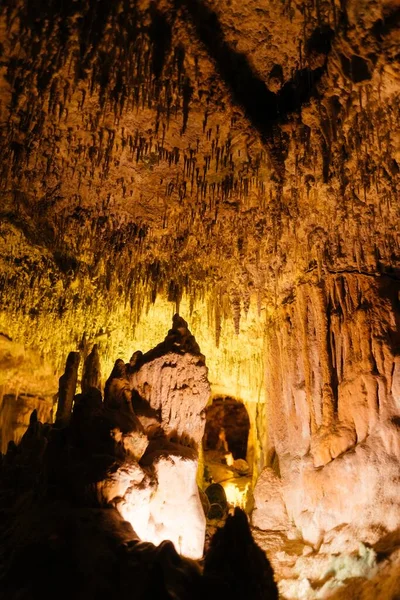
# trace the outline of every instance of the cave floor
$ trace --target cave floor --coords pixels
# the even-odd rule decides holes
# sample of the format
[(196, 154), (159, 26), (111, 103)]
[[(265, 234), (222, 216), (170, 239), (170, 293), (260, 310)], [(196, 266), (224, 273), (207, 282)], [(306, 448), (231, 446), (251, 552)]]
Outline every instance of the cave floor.
[(400, 530), (389, 534), (372, 547), (368, 547), (361, 543), (358, 552), (335, 554), (317, 551), (303, 540), (294, 537), (294, 532), (274, 531), (263, 531), (253, 527), (252, 534), (258, 545), (266, 552), (274, 570), (275, 578), (278, 583), (281, 598), (285, 600), (314, 600), (328, 598), (334, 600), (394, 600), (400, 598)]

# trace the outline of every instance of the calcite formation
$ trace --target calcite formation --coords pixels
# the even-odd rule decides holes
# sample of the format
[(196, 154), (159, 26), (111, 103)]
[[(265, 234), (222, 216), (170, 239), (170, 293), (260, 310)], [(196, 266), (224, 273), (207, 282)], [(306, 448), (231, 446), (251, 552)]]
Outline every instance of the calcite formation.
[[(40, 423), (36, 409), (30, 416), (29, 425), (18, 445), (11, 441), (0, 463), (0, 480), (1, 594), (10, 599), (47, 597), (60, 583), (59, 598), (119, 598), (133, 593), (136, 598), (215, 599), (228, 592), (231, 598), (251, 597), (256, 600), (279, 597), (270, 562), (253, 540), (246, 514), (237, 508), (212, 541), (203, 572), (200, 566), (187, 558), (202, 558), (204, 549), (205, 518), (196, 481), (197, 469), (197, 453), (195, 439), (163, 428), (162, 411), (158, 412), (159, 426), (157, 430), (145, 428), (133, 409), (127, 373), (133, 366), (118, 359), (107, 382), (104, 403), (100, 391), (95, 385), (99, 376), (97, 351), (95, 347), (85, 361), (82, 394), (75, 394), (79, 353), (70, 353), (59, 386), (57, 417), (55, 424)], [(191, 414), (192, 421), (203, 419), (199, 411), (209, 400), (204, 359), (184, 320), (176, 315), (168, 337), (147, 358), (169, 362), (175, 348), (177, 369), (188, 351), (200, 360), (200, 377), (205, 386)], [(135, 406), (141, 405), (143, 415), (147, 401), (135, 391)], [(193, 367), (188, 372), (188, 381), (199, 380)], [(135, 361), (135, 374), (142, 368)], [(241, 563), (241, 572), (236, 572), (237, 563)]]
[(270, 450), (275, 466), (275, 474), (266, 469), (256, 485), (254, 523), (262, 528), (287, 528), (292, 522), (301, 531), (304, 539), (316, 545), (336, 537), (336, 551), (355, 549), (359, 541), (375, 543), (380, 535), (397, 530), (400, 526), (399, 495), (400, 434), (399, 425), (400, 398), (399, 393), (399, 283), (391, 277), (376, 278), (361, 274), (344, 273), (328, 277), (324, 283), (306, 282), (297, 288), (296, 295), (278, 313), (279, 325), (271, 324), (266, 382), (268, 387), (270, 424), (269, 435)]
[[(79, 350), (83, 360), (77, 372), (90, 407), (99, 408), (100, 367), (109, 374), (115, 356), (123, 356), (107, 385), (104, 410), (116, 418), (113, 442), (138, 459), (147, 438), (162, 428), (171, 442), (199, 447), (205, 422), (199, 416), (208, 393), (202, 356), (179, 347), (179, 324), (159, 356), (148, 352), (161, 339), (156, 323), (167, 323), (174, 311), (184, 315), (206, 354), (213, 394), (230, 395), (246, 404), (250, 425), (247, 453), (256, 483), (254, 524), (303, 536), (309, 547), (340, 547), (332, 542), (335, 530), (346, 550), (359, 541), (377, 543), (376, 535), (393, 535), (398, 526), (398, 483), (400, 398), (399, 361), (400, 73), (398, 0), (240, 0), (139, 0), (56, 2), (4, 0), (0, 7), (0, 377), (2, 447), (21, 438), (31, 407), (50, 415), (66, 354)], [(72, 399), (66, 385), (59, 408), (58, 422), (64, 422)], [(90, 373), (79, 372), (94, 344)], [(145, 350), (127, 363), (132, 347)], [(136, 438), (123, 429), (122, 423), (131, 422)], [(128, 401), (133, 390), (133, 413)]]
[(205, 360), (194, 337), (187, 328), (187, 323), (176, 314), (173, 319), (173, 325), (164, 342), (145, 354), (136, 353), (131, 361), (129, 378), (131, 388), (143, 399), (147, 401), (150, 408), (160, 415), (161, 425), (164, 432), (179, 439), (185, 437), (197, 450), (204, 434), (205, 420), (204, 410), (208, 401), (210, 393), (210, 388), (207, 376), (208, 371), (205, 365)]
[[(204, 411), (210, 392), (204, 359), (184, 320), (176, 315), (171, 329), (165, 341), (134, 364), (126, 364), (118, 358), (105, 386), (104, 399), (97, 386), (100, 374), (96, 347), (86, 358), (83, 370), (82, 393), (76, 394), (80, 354), (72, 351), (67, 358), (65, 372), (60, 378), (57, 409), (54, 427), (37, 422), (37, 410), (32, 413), (30, 425), (21, 442), (22, 448), (32, 443), (32, 452), (39, 446), (38, 454), (34, 459), (40, 463), (45, 456), (55, 470), (55, 480), (64, 486), (79, 489), (81, 494), (89, 493), (89, 487), (94, 487), (101, 506), (113, 505), (131, 525), (141, 540), (159, 544), (166, 540), (172, 542), (179, 553), (191, 558), (200, 558), (203, 554), (205, 531), (205, 518), (197, 486), (198, 446), (196, 436), (201, 439), (204, 426)], [(141, 392), (140, 382), (147, 380), (146, 386), (153, 386), (158, 403), (155, 407)], [(179, 377), (172, 380), (169, 370), (172, 362)], [(18, 448), (11, 441), (7, 457)], [(131, 402), (134, 393), (137, 414)], [(157, 377), (152, 379), (148, 375), (155, 372)], [(147, 418), (152, 415), (150, 428)], [(158, 388), (162, 390), (161, 396), (157, 395)], [(169, 410), (164, 411), (163, 402)]]
[[(105, 387), (104, 407), (106, 416), (115, 424), (111, 434), (116, 443), (122, 445), (127, 458), (100, 487), (104, 500), (115, 505), (124, 518), (130, 522), (138, 536), (143, 540), (158, 544), (166, 540), (171, 541), (179, 553), (191, 558), (200, 558), (203, 554), (205, 531), (205, 518), (197, 487), (198, 443), (202, 436), (204, 425), (203, 411), (208, 401), (210, 391), (204, 359), (196, 342), (183, 319), (175, 314), (173, 325), (164, 342), (146, 354), (136, 352), (128, 365), (118, 359)], [(132, 405), (132, 392), (135, 400)]]

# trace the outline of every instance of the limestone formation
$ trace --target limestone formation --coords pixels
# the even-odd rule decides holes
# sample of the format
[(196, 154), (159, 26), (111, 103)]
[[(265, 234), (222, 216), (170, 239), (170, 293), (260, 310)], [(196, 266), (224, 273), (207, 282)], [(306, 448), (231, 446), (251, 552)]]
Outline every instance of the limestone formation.
[[(225, 525), (226, 539), (220, 535), (203, 575), (199, 565), (185, 557), (202, 558), (205, 539), (205, 517), (196, 480), (199, 459), (196, 450), (171, 441), (162, 426), (149, 438), (136, 427), (124, 433), (114, 423), (134, 415), (132, 405), (127, 412), (126, 367), (122, 361), (117, 361), (106, 386), (107, 397), (103, 403), (99, 390), (91, 386), (83, 386), (85, 391), (73, 398), (73, 412), (69, 410), (69, 395), (75, 382), (79, 353), (70, 353), (60, 385), (62, 405), (56, 413), (60, 416), (54, 425), (40, 423), (36, 409), (30, 416), (29, 425), (18, 446), (11, 441), (6, 455), (0, 463), (0, 513), (10, 515), (0, 521), (0, 538), (3, 551), (0, 555), (0, 593), (11, 600), (22, 597), (34, 599), (57, 588), (59, 598), (99, 598), (105, 595), (113, 600), (133, 594), (135, 598), (173, 598), (184, 600), (215, 597), (224, 579), (215, 580), (215, 569), (219, 569), (224, 544), (232, 545), (223, 560), (226, 568), (233, 568), (246, 557), (244, 573), (231, 575), (228, 584), (243, 591), (257, 589), (257, 598), (275, 585), (270, 565), (252, 540), (246, 516), (237, 514)], [(162, 359), (162, 350), (159, 346), (156, 354)], [(87, 372), (86, 383), (93, 380)]]
[(98, 346), (96, 343), (89, 354), (85, 359), (83, 369), (81, 386), (83, 394), (88, 393), (90, 389), (96, 389), (101, 390), (101, 372), (100, 359), (98, 350)]
[(78, 375), (78, 370), (80, 359), (80, 354), (77, 352), (70, 352), (67, 359), (64, 374), (60, 377), (59, 382), (58, 403), (56, 417), (56, 422), (65, 425), (69, 420), (71, 415), (76, 388)]
[(282, 481), (272, 469), (267, 467), (262, 472), (258, 479), (254, 492), (254, 501), (255, 505), (252, 514), (252, 524), (256, 527), (263, 530), (287, 530), (289, 527), (289, 520), (283, 494), (283, 486)]
[[(208, 399), (209, 387), (204, 359), (194, 338), (188, 330), (185, 321), (176, 315), (173, 320), (173, 326), (164, 342), (145, 354), (135, 353), (128, 365), (118, 358), (105, 386), (104, 410), (101, 414), (110, 422), (110, 436), (125, 459), (99, 486), (99, 493), (105, 502), (113, 504), (130, 523), (140, 538), (158, 545), (165, 540), (170, 540), (179, 552), (191, 558), (200, 558), (203, 554), (205, 531), (205, 518), (200, 499), (197, 484), (198, 456), (196, 450), (186, 447), (194, 444), (192, 432), (200, 429), (203, 422), (201, 413)], [(173, 360), (179, 376), (174, 381), (166, 373)], [(78, 406), (86, 402), (82, 397)], [(190, 357), (194, 357), (195, 363), (190, 363)], [(196, 385), (200, 390), (196, 398)], [(151, 421), (149, 428), (149, 415), (153, 415)], [(148, 388), (155, 392), (147, 393)]]
[[(299, 286), (295, 298), (284, 306), (276, 317), (280, 322), (270, 327), (267, 381), (269, 392), (270, 430), (269, 441), (279, 461), (283, 497), (288, 515), (300, 529), (305, 539), (317, 544), (327, 531), (344, 524), (353, 525), (361, 530), (370, 526), (383, 527), (390, 532), (400, 527), (398, 475), (400, 453), (398, 420), (400, 412), (398, 357), (399, 283), (386, 276), (377, 279), (361, 274), (344, 273), (331, 276), (317, 286), (311, 282)], [(261, 479), (256, 496), (261, 496), (263, 484)]]
[(173, 319), (173, 326), (163, 343), (141, 356), (136, 358), (133, 367), (131, 360), (130, 386), (142, 398), (147, 401), (150, 407), (155, 411), (159, 412), (161, 426), (166, 434), (175, 436), (179, 440), (192, 444), (197, 449), (203, 437), (205, 424), (204, 410), (210, 396), (210, 388), (207, 376), (208, 371), (205, 365), (205, 358), (200, 352), (199, 347), (189, 330), (186, 321), (177, 314)]
[[(96, 476), (106, 470), (109, 483), (118, 472), (124, 485), (143, 476), (142, 494), (157, 494), (152, 474), (138, 472), (136, 465), (172, 444), (197, 451), (204, 433), (204, 411), (209, 397), (233, 397), (245, 406), (249, 420), (247, 441), (232, 456), (248, 461), (256, 510), (253, 523), (272, 528), (283, 580), (290, 569), (296, 576), (283, 593), (314, 599), (330, 587), (315, 575), (320, 564), (329, 565), (328, 549), (348, 551), (360, 542), (377, 545), (376, 532), (396, 546), (399, 518), (400, 326), (400, 133), (399, 0), (158, 0), (72, 1), (3, 0), (0, 5), (0, 386), (1, 449), (12, 463), (34, 409), (41, 421), (49, 421), (66, 354), (78, 350), (85, 362), (82, 373), (73, 354), (61, 380), (55, 428), (48, 435), (49, 454), (49, 488), (65, 471), (71, 443), (81, 459), (74, 463), (80, 477), (93, 447)], [(363, 590), (381, 586), (388, 600), (397, 594), (389, 563), (383, 568), (377, 553), (377, 572)], [(186, 471), (191, 495), (195, 458), (186, 457), (174, 466)], [(167, 547), (152, 564), (158, 573), (173, 555)], [(156, 347), (173, 313), (178, 314), (165, 341)], [(103, 399), (101, 373), (110, 373)], [(368, 553), (351, 559), (358, 569)], [(77, 382), (83, 393), (75, 397)], [(73, 477), (67, 482), (76, 493)]]

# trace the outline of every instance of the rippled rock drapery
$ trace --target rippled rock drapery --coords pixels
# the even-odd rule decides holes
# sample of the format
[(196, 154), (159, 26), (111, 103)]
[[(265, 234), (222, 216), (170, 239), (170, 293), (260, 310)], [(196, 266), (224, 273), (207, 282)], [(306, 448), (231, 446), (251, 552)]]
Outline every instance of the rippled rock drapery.
[[(124, 0), (113, 2), (41, 2), (33, 0), (4, 0), (0, 7), (0, 330), (29, 352), (32, 348), (58, 373), (67, 352), (98, 343), (105, 361), (113, 360), (140, 319), (145, 330), (148, 307), (162, 298), (178, 307), (184, 298), (196, 325), (212, 342), (206, 359), (219, 355), (218, 377), (247, 391), (256, 474), (267, 464), (275, 469), (261, 476), (257, 506), (259, 524), (275, 524), (268, 510), (267, 480), (274, 490), (269, 499), (280, 529), (288, 518), (310, 540), (328, 542), (333, 530), (353, 520), (362, 531), (367, 520), (388, 530), (396, 527), (398, 436), (397, 294), (400, 262), (399, 218), (400, 147), (398, 125), (400, 114), (399, 12), (396, 0), (275, 1), (240, 0)], [(107, 395), (107, 410), (116, 417), (114, 439), (135, 461), (146, 444), (146, 435), (161, 426), (182, 435), (183, 424), (173, 411), (182, 394), (179, 377), (170, 379), (175, 388), (170, 414), (158, 415), (161, 389), (149, 389), (162, 362), (148, 362), (143, 380), (127, 366), (117, 365)], [(20, 438), (32, 398), (51, 406), (51, 394), (17, 387), (3, 391), (3, 440)], [(250, 314), (258, 316), (240, 343), (244, 351), (252, 347), (253, 332), (259, 339), (245, 359), (221, 346), (229, 321), (239, 337)], [(131, 370), (146, 400), (134, 437), (121, 422), (136, 422), (126, 401), (131, 390)], [(85, 404), (97, 410), (99, 398), (93, 390)], [(197, 439), (203, 426), (197, 420), (188, 436)], [(113, 404), (121, 407), (124, 418), (118, 420)], [(187, 383), (194, 399), (197, 386)], [(264, 354), (268, 367), (264, 383)], [(264, 348), (261, 340), (268, 322)], [(165, 370), (175, 372), (172, 361)]]
[(5, 454), (9, 440), (18, 443), (28, 427), (31, 414), (35, 409), (41, 422), (51, 422), (53, 415), (54, 396), (56, 389), (56, 379), (50, 364), (45, 362), (38, 352), (33, 350), (28, 350), (21, 344), (14, 341), (7, 336), (0, 333), (0, 451)]
[(173, 325), (164, 342), (145, 354), (135, 353), (131, 361), (129, 378), (131, 387), (143, 399), (147, 401), (151, 409), (159, 413), (162, 427), (165, 432), (178, 438), (185, 437), (191, 441), (197, 450), (204, 434), (205, 420), (204, 410), (210, 394), (210, 387), (207, 378), (207, 369), (205, 365), (205, 358), (200, 352), (199, 346), (187, 327), (187, 323), (176, 314), (173, 319)]
[(2, 63), (0, 74), (1, 297), (0, 330), (50, 356), (60, 370), (64, 344), (70, 349), (84, 334), (93, 343), (101, 339), (113, 358), (112, 339), (125, 336), (123, 320), (136, 322), (156, 296), (164, 295), (177, 305), (185, 292), (195, 301), (207, 295), (210, 329), (218, 344), (224, 320), (233, 319), (237, 331), (251, 303), (268, 310), (281, 302), (306, 273), (315, 268), (329, 272), (353, 269), (372, 274), (399, 268), (398, 203), (400, 168), (398, 133), (400, 78), (398, 56), (397, 7), (391, 0), (374, 0), (368, 8), (363, 0), (320, 2), (292, 2), (222, 1), (122, 0), (106, 6), (86, 0), (63, 7), (52, 1), (35, 10), (35, 0), (5, 0), (0, 8)]
[[(275, 465), (279, 465), (278, 481), (288, 517), (283, 509), (277, 519), (281, 526), (292, 521), (300, 530), (306, 540), (318, 545), (329, 531), (338, 529), (338, 539), (348, 548), (349, 540), (356, 548), (359, 540), (376, 542), (380, 535), (400, 528), (399, 483), (400, 437), (399, 299), (400, 283), (389, 276), (374, 277), (352, 273), (327, 276), (323, 281), (311, 280), (297, 287), (295, 296), (278, 311), (268, 333), (267, 379), (270, 418), (269, 441)], [(256, 489), (256, 504), (255, 523), (260, 525), (271, 516), (268, 490), (264, 485), (264, 497)], [(261, 493), (263, 474), (258, 485)]]

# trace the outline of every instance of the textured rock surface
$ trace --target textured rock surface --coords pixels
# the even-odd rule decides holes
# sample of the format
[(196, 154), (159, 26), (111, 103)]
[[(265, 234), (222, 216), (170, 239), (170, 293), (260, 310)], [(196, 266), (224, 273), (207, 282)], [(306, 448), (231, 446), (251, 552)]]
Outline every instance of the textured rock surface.
[[(141, 540), (157, 543), (169, 540), (179, 552), (192, 558), (201, 558), (204, 550), (205, 520), (196, 480), (199, 454), (193, 444), (192, 430), (204, 423), (200, 413), (208, 398), (209, 387), (204, 359), (194, 338), (187, 329), (185, 322), (177, 316), (166, 341), (148, 354), (162, 361), (173, 355), (177, 364), (191, 352), (199, 365), (188, 370), (188, 381), (193, 381), (193, 390), (201, 381), (203, 394), (199, 393), (201, 405), (194, 405), (192, 388), (179, 386), (179, 403), (176, 398), (174, 386), (161, 386), (163, 392), (156, 411), (148, 400), (135, 389), (135, 402), (143, 411), (136, 415), (134, 411), (128, 371), (133, 369), (133, 361), (128, 365), (118, 358), (105, 386), (104, 401), (98, 387), (98, 362), (95, 348), (85, 362), (82, 393), (75, 395), (80, 355), (75, 352), (68, 355), (64, 376), (60, 377), (57, 416), (54, 427), (43, 425), (37, 420), (37, 411), (33, 412), (19, 448), (12, 443), (4, 460), (10, 462), (28, 459), (32, 453), (36, 453), (34, 468), (44, 471), (43, 477), (65, 489), (67, 496), (76, 494), (77, 505), (86, 502), (85, 498), (95, 495), (101, 506), (112, 505), (128, 520)], [(176, 425), (171, 429), (171, 420), (164, 419), (163, 404), (171, 405), (171, 396), (174, 403), (173, 417), (180, 426), (179, 436)], [(140, 418), (156, 412), (153, 421), (156, 427), (146, 433)], [(147, 367), (146, 356), (140, 355), (143, 360), (135, 365), (135, 373), (139, 382), (141, 369)], [(191, 406), (192, 422), (187, 417), (187, 406)], [(185, 390), (189, 395), (189, 402), (185, 401)], [(32, 477), (40, 476), (33, 469)], [(182, 378), (185, 369), (180, 365)], [(151, 382), (156, 386), (157, 381), (154, 377)], [(16, 427), (15, 435), (21, 431)], [(175, 442), (171, 442), (172, 432)]]
[(269, 392), (270, 444), (277, 456), (282, 477), (282, 488), (288, 513), (308, 540), (316, 544), (326, 531), (345, 523), (358, 527), (381, 526), (390, 531), (399, 527), (398, 483), (400, 450), (399, 420), (400, 410), (398, 354), (399, 350), (399, 283), (388, 277), (373, 278), (365, 275), (348, 273), (331, 276), (318, 284), (310, 282), (298, 287), (294, 298), (282, 308), (270, 330), (267, 375), (267, 384)]
[(198, 448), (203, 437), (205, 424), (204, 410), (208, 401), (210, 393), (210, 387), (207, 376), (208, 370), (205, 364), (205, 358), (201, 353), (198, 345), (188, 329), (187, 324), (181, 317), (175, 315), (172, 328), (169, 332), (164, 342), (144, 355), (134, 356), (132, 363), (130, 378), (130, 386), (149, 404), (151, 409), (159, 413), (161, 426), (166, 434), (173, 435), (179, 440), (183, 438), (192, 443)]
[[(163, 342), (147, 353), (136, 352), (127, 366), (119, 359), (106, 383), (104, 403), (106, 416), (118, 426), (111, 431), (114, 441), (123, 447), (128, 460), (101, 485), (101, 493), (104, 500), (116, 506), (125, 519), (129, 521), (140, 538), (158, 545), (165, 540), (171, 541), (179, 553), (192, 558), (200, 558), (203, 554), (205, 534), (205, 518), (200, 499), (196, 480), (198, 464), (197, 448), (203, 434), (204, 424), (202, 412), (208, 400), (209, 386), (205, 361), (195, 340), (189, 331), (184, 320), (175, 314), (172, 328)], [(135, 415), (133, 403), (137, 410)]]
[(142, 530), (146, 539), (158, 545), (164, 540), (170, 540), (180, 554), (193, 558), (200, 558), (203, 553), (205, 534), (205, 518), (199, 495), (196, 478), (198, 463), (195, 456), (169, 455), (161, 456), (154, 460), (154, 464), (157, 487), (151, 497), (149, 504), (149, 515), (147, 523), (143, 517), (138, 515), (131, 521), (122, 509), (121, 514), (130, 521), (140, 537)]
[(16, 396), (12, 394), (6, 394), (2, 396), (0, 404), (1, 436), (0, 435), (1, 445), (0, 450), (4, 455), (7, 450), (7, 446), (10, 441), (17, 443), (19, 442), (29, 425), (29, 420), (33, 411), (36, 411), (39, 419), (43, 422), (48, 422), (52, 421), (53, 403), (52, 399), (47, 399), (30, 395), (20, 394)]
[(79, 366), (80, 360), (80, 356), (78, 352), (71, 352), (68, 356), (64, 373), (59, 380), (59, 388), (57, 408), (56, 419), (56, 423), (65, 424), (67, 423), (71, 415), (77, 383)]
[[(287, 514), (311, 542), (353, 519), (361, 530), (370, 522), (391, 530), (396, 526), (399, 398), (399, 236), (400, 122), (399, 9), (397, 0), (298, 1), (178, 0), (56, 3), (31, 0), (5, 0), (0, 7), (0, 329), (27, 354), (33, 349), (45, 368), (60, 375), (66, 352), (78, 348), (84, 359), (95, 342), (105, 365), (131, 347), (136, 326), (148, 349), (159, 338), (150, 316), (154, 301), (169, 300), (168, 316), (182, 305), (209, 345), (208, 362), (215, 361), (213, 384), (233, 387), (220, 392), (243, 397), (249, 410), (256, 476), (266, 464), (279, 463)], [(143, 427), (172, 426), (182, 435), (182, 424), (174, 413), (181, 377), (170, 377), (175, 357), (167, 369), (169, 384), (176, 392), (171, 414), (156, 415), (163, 390), (145, 391), (146, 380), (162, 369), (159, 357), (147, 363), (148, 373), (138, 385), (155, 406), (143, 419)], [(113, 398), (124, 401), (129, 377), (113, 377)], [(18, 397), (21, 388), (10, 384), (13, 375), (7, 365), (0, 378), (8, 388), (2, 392)], [(190, 438), (200, 440), (197, 406)], [(78, 410), (97, 405), (94, 394)], [(44, 389), (21, 392), (48, 397)], [(192, 370), (194, 358), (179, 358)]]
[[(0, 15), (2, 54), (0, 96), (2, 219), (1, 223), (2, 307), (1, 328), (12, 337), (39, 346), (49, 357), (52, 347), (41, 334), (45, 328), (70, 348), (73, 340), (103, 338), (106, 349), (110, 350), (109, 328), (121, 327), (121, 313), (125, 304), (133, 309), (130, 319), (135, 324), (145, 303), (162, 292), (178, 304), (184, 290), (197, 299), (204, 289), (209, 291), (213, 326), (217, 340), (222, 320), (233, 317), (238, 328), (251, 300), (271, 306), (285, 298), (307, 270), (318, 270), (320, 274), (353, 268), (372, 275), (399, 267), (398, 217), (399, 143), (397, 128), (399, 83), (397, 5), (389, 0), (317, 2), (239, 2), (147, 0), (118, 2), (105, 6), (86, 1), (63, 8), (54, 3), (42, 3), (38, 11), (33, 0), (4, 1)], [(55, 358), (60, 369), (64, 346), (59, 343)]]
[(282, 480), (276, 475), (272, 469), (267, 467), (262, 472), (258, 479), (254, 492), (254, 509), (252, 513), (252, 524), (256, 527), (263, 530), (287, 530), (289, 525), (288, 517), (283, 495)]
[[(216, 574), (230, 572), (229, 584), (233, 591), (256, 588), (260, 599), (271, 589), (276, 591), (272, 568), (252, 538), (245, 513), (236, 513), (234, 520), (242, 523), (240, 527), (228, 523), (219, 534), (203, 575), (199, 565), (179, 555), (175, 549), (196, 556), (204, 543), (204, 516), (196, 483), (196, 451), (163, 440), (159, 434), (139, 465), (113, 428), (112, 411), (93, 401), (92, 387), (89, 392), (76, 397), (72, 415), (53, 426), (38, 421), (36, 410), (31, 414), (28, 428), (18, 445), (11, 443), (0, 462), (0, 567), (1, 573), (0, 596), (11, 600), (50, 597), (56, 588), (58, 598), (97, 599), (106, 597), (114, 600), (132, 595), (139, 599), (199, 600), (204, 597), (216, 598), (216, 583), (225, 585), (225, 576), (215, 579)], [(147, 541), (140, 541), (130, 523), (122, 519), (119, 512), (140, 529), (144, 539), (171, 537), (172, 541), (164, 541), (157, 547)], [(240, 574), (235, 568), (239, 562), (243, 568)], [(229, 548), (229, 555), (223, 549), (224, 542)]]

